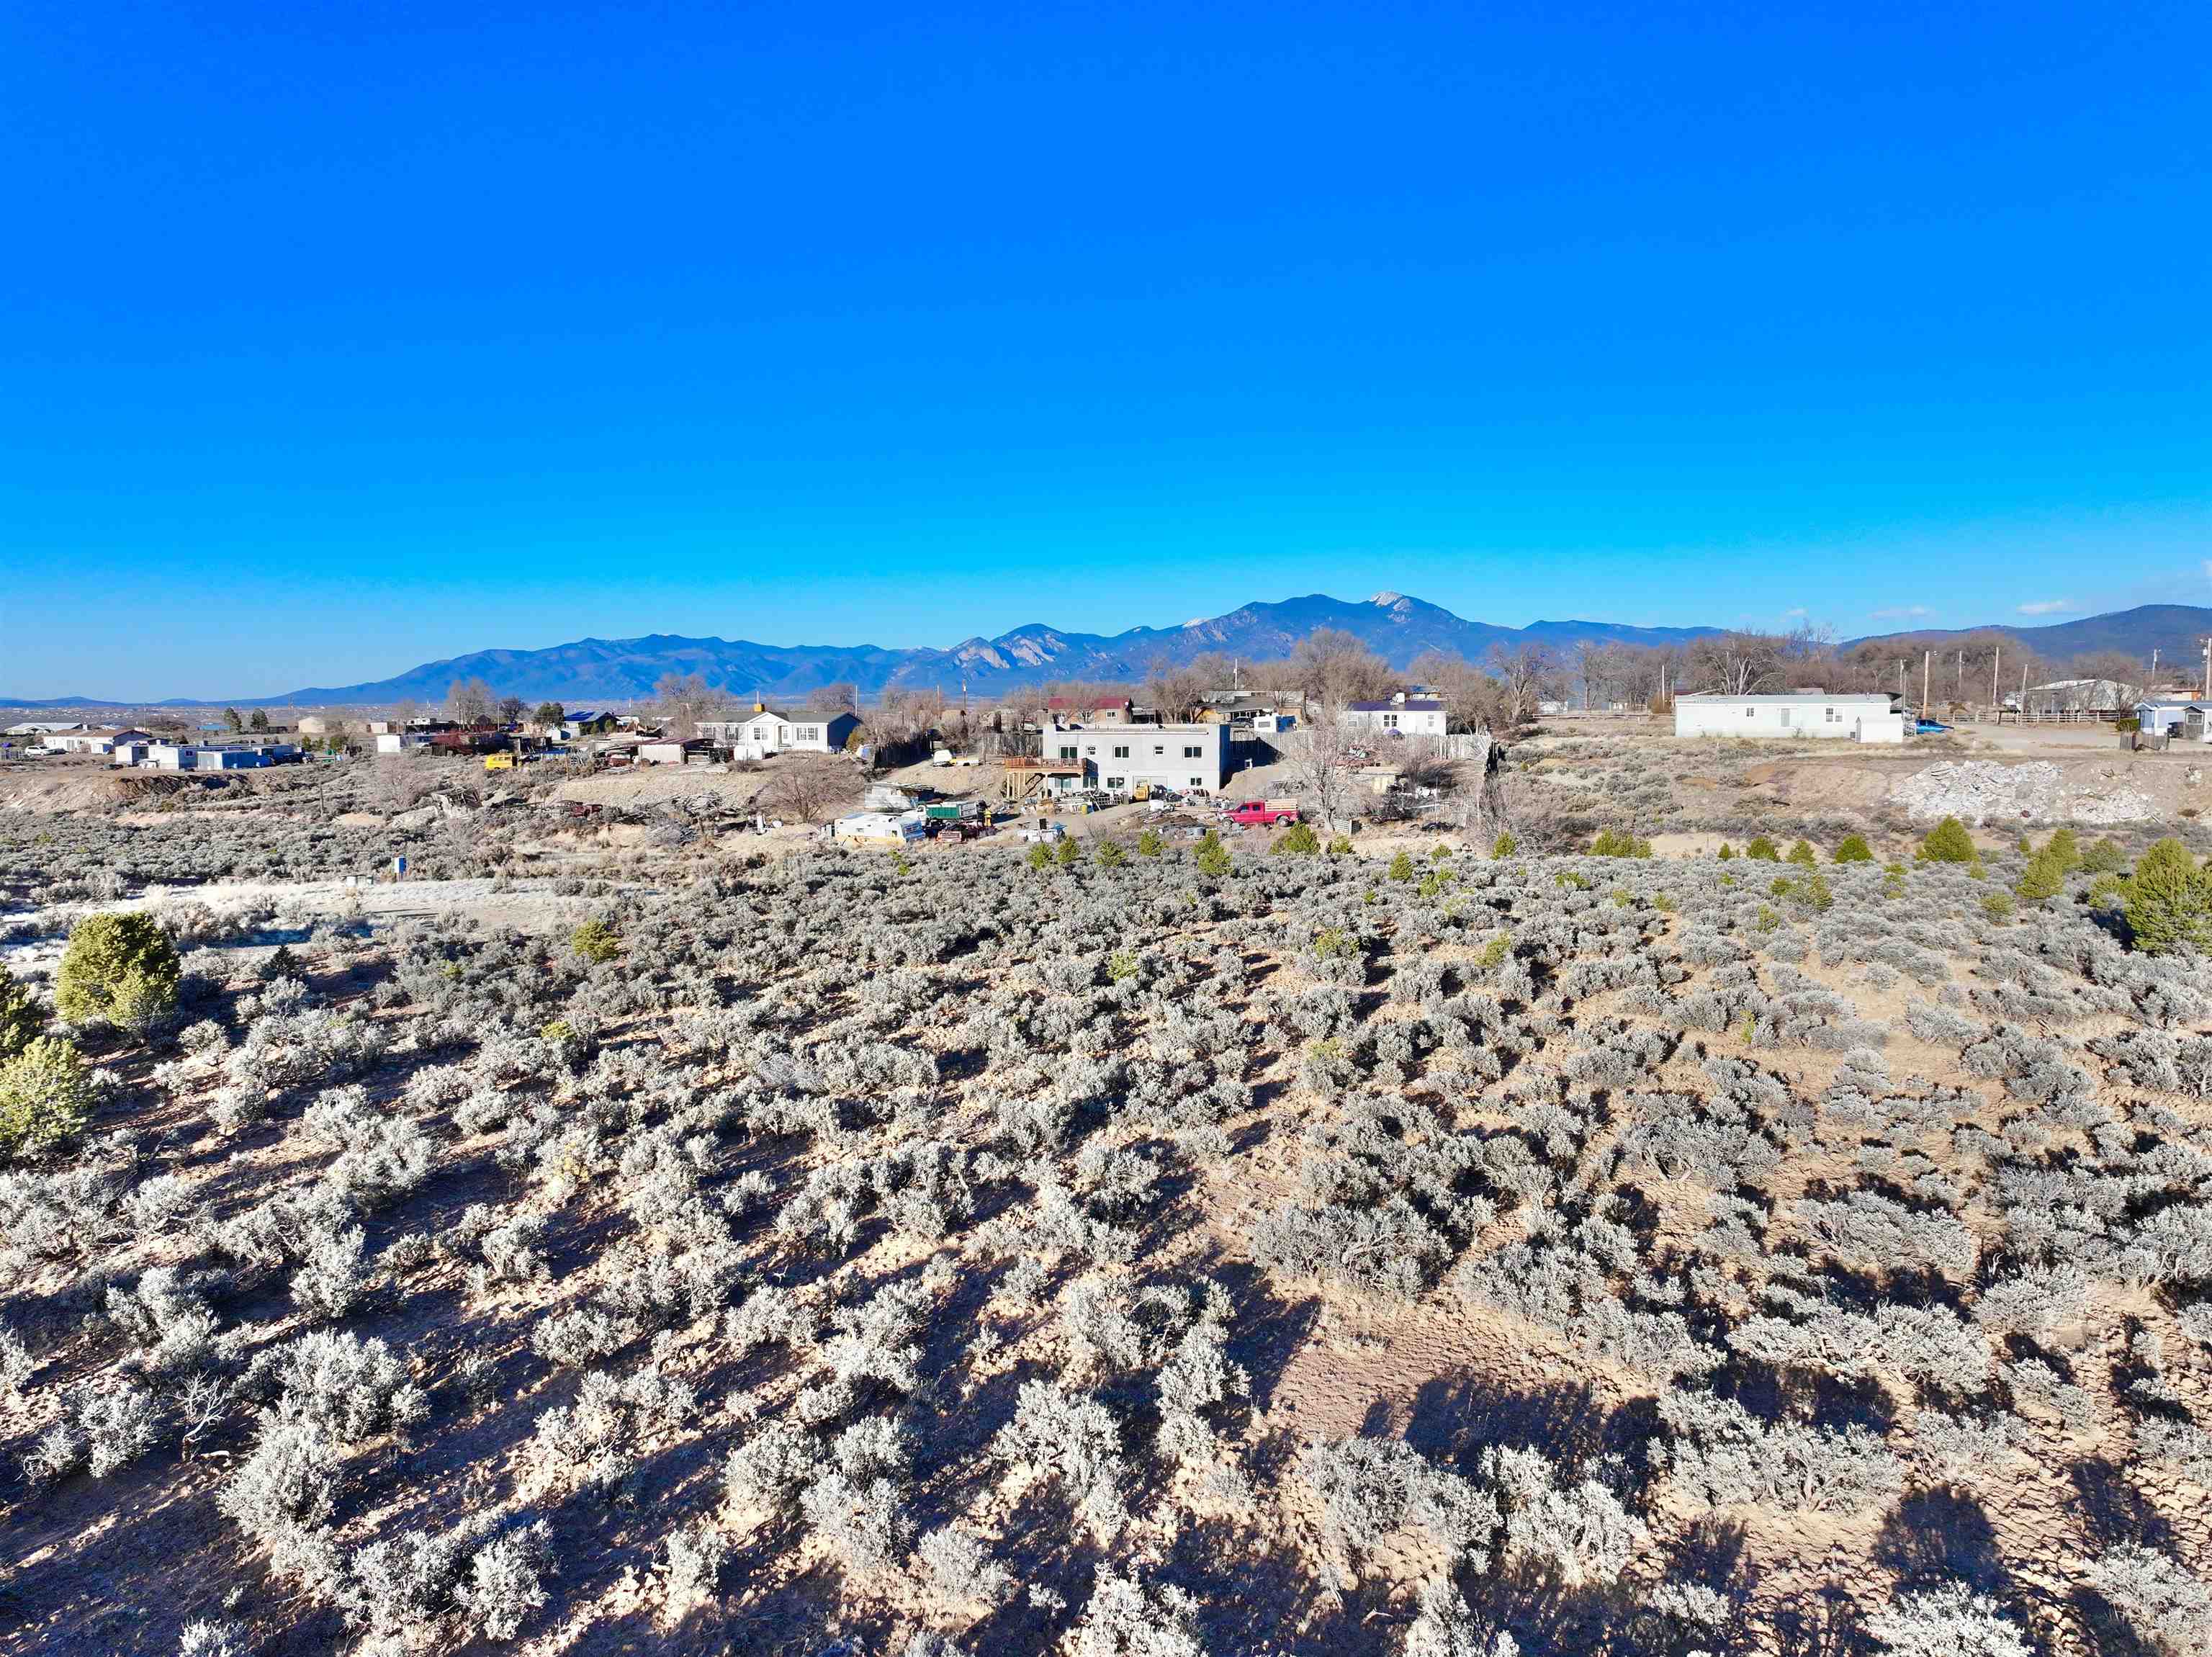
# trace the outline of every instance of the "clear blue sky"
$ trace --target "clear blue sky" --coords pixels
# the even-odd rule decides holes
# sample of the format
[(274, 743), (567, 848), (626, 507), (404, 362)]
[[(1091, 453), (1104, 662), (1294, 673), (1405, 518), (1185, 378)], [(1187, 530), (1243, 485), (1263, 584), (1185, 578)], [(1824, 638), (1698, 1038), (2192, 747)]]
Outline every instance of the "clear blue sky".
[(1801, 610), (1845, 633), (2211, 597), (2212, 16), (2201, 3), (2078, 5), (1006, 5), (124, 4), (20, 0), (0, 17), (0, 693), (248, 694), (376, 677), (460, 650), (667, 631), (790, 643), (939, 643), (1033, 620), (1102, 632), (1306, 591), (1403, 590), (1499, 623), (1576, 616), (1664, 624), (1778, 620)]

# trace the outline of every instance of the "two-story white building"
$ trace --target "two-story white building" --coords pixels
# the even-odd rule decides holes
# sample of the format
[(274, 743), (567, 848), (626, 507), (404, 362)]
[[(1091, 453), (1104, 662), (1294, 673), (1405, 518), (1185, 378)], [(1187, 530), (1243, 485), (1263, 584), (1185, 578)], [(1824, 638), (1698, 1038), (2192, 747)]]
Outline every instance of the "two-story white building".
[(1349, 703), (1342, 710), (1341, 723), (1348, 728), (1366, 728), (1391, 737), (1441, 737), (1446, 734), (1448, 715), (1445, 704), (1439, 700), (1411, 698), (1401, 691), (1387, 700)]
[(698, 722), (698, 734), (731, 750), (734, 758), (761, 759), (784, 752), (842, 752), (848, 737), (860, 725), (858, 716), (849, 711), (782, 713), (757, 704), (750, 714), (740, 718)]
[(1903, 716), (1891, 712), (1891, 699), (1887, 694), (1835, 693), (1812, 691), (1756, 695), (1698, 694), (1679, 695), (1674, 698), (1676, 736), (1730, 736), (1777, 739), (1836, 739), (1872, 743), (1903, 743), (1905, 733)]
[(1042, 733), (1042, 760), (1082, 765), (1085, 784), (1117, 793), (1132, 791), (1139, 783), (1179, 790), (1218, 791), (1230, 776), (1230, 728), (1223, 723), (1181, 723), (1053, 730)]

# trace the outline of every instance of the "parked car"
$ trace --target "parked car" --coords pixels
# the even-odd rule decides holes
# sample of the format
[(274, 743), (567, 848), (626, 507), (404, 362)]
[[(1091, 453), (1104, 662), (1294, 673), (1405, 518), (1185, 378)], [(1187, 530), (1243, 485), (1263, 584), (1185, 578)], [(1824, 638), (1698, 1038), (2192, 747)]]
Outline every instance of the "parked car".
[(1953, 728), (1948, 725), (1934, 720), (1923, 718), (1917, 722), (1915, 729), (1917, 734), (1930, 734), (1949, 733)]
[(1297, 801), (1287, 800), (1249, 800), (1224, 807), (1224, 813), (1228, 820), (1246, 826), (1294, 824), (1300, 820), (1301, 812)]

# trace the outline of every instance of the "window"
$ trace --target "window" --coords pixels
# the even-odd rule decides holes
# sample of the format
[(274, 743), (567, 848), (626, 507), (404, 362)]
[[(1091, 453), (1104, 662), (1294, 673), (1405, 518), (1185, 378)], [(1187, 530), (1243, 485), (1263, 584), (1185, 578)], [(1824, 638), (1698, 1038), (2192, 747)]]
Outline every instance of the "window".
[(1744, 710), (1745, 715), (1747, 718), (1755, 716), (1755, 709), (1748, 704)]
[(1110, 777), (1104, 779), (1104, 786), (1110, 790), (1120, 790), (1126, 786), (1126, 778), (1120, 777)]
[(1197, 777), (1193, 777), (1188, 779), (1188, 787), (1194, 789), (1200, 789), (1205, 786), (1203, 778)]
[(1824, 708), (1825, 722), (1839, 722), (1840, 716), (1835, 708), (1831, 706)]
[(1086, 757), (1095, 758), (1097, 752), (1096, 744), (1085, 745), (1084, 752)]
[(1785, 728), (1790, 726), (1791, 722), (1791, 710), (1785, 706), (1778, 710), (1780, 724)]
[(1205, 752), (1201, 746), (1194, 745), (1185, 746), (1182, 756), (1187, 758), (1201, 758)]
[(1396, 728), (1399, 722), (1399, 716), (1394, 713), (1382, 716), (1382, 724), (1385, 729)]
[(1164, 745), (1154, 745), (1152, 751), (1155, 757), (1164, 756), (1165, 750)]
[(1114, 746), (1111, 756), (1118, 759), (1126, 759), (1130, 757), (1130, 748), (1126, 744)]
[(820, 740), (820, 732), (819, 728), (808, 727), (799, 728), (797, 739), (801, 741), (815, 741)]
[(1073, 746), (1061, 746), (1059, 749), (1059, 758), (1064, 761), (1073, 761), (1078, 758), (1078, 749)]
[(760, 742), (766, 740), (765, 727), (757, 726), (752, 728), (751, 738), (756, 742)]

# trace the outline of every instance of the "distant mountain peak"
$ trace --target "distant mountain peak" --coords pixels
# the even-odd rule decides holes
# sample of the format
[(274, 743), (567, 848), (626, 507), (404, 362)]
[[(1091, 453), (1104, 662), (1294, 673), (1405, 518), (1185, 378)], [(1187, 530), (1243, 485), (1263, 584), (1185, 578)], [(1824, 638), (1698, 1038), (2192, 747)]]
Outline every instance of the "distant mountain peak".
[(1560, 647), (1584, 639), (1680, 643), (1711, 629), (1643, 629), (1600, 623), (1551, 625), (1540, 634), (1463, 618), (1443, 608), (1392, 590), (1356, 602), (1319, 594), (1246, 604), (1223, 615), (1101, 636), (1031, 621), (989, 638), (975, 634), (945, 648), (774, 646), (747, 641), (653, 633), (627, 639), (583, 639), (541, 649), (479, 650), (422, 664), (387, 679), (334, 687), (311, 687), (274, 698), (225, 699), (238, 706), (436, 704), (455, 681), (480, 678), (495, 695), (615, 706), (647, 704), (664, 675), (696, 673), (733, 698), (798, 699), (833, 684), (848, 683), (870, 699), (888, 690), (925, 689), (988, 698), (1056, 681), (1140, 683), (1158, 662), (1178, 666), (1212, 653), (1255, 663), (1282, 659), (1319, 627), (1347, 631), (1401, 669), (1425, 651), (1439, 650), (1479, 661), (1494, 644), (1533, 642)]
[[(1430, 650), (1482, 662), (1494, 647), (1539, 646), (1565, 654), (1584, 643), (1676, 646), (1722, 629), (1645, 627), (1609, 622), (1538, 620), (1519, 629), (1466, 619), (1429, 602), (1388, 589), (1356, 602), (1316, 594), (1247, 604), (1220, 616), (1101, 636), (1031, 622), (992, 638), (975, 635), (949, 647), (786, 646), (656, 633), (627, 639), (585, 638), (542, 649), (487, 649), (426, 663), (383, 680), (261, 698), (181, 698), (132, 704), (79, 698), (0, 702), (18, 708), (346, 706), (440, 704), (454, 681), (480, 678), (496, 695), (603, 706), (648, 704), (664, 675), (696, 673), (734, 699), (799, 700), (832, 685), (852, 684), (864, 698), (913, 688), (987, 698), (1057, 681), (1140, 683), (1158, 662), (1178, 666), (1212, 653), (1252, 664), (1283, 659), (1317, 628), (1348, 632), (1401, 670)], [(2056, 664), (2092, 651), (2122, 650), (2147, 661), (2155, 648), (2171, 662), (2194, 662), (2201, 638), (2212, 630), (2212, 608), (2150, 605), (2045, 626), (1993, 625), (1974, 631), (2003, 634)], [(1953, 634), (1926, 630), (1880, 636), (1884, 641), (1933, 643)]]

